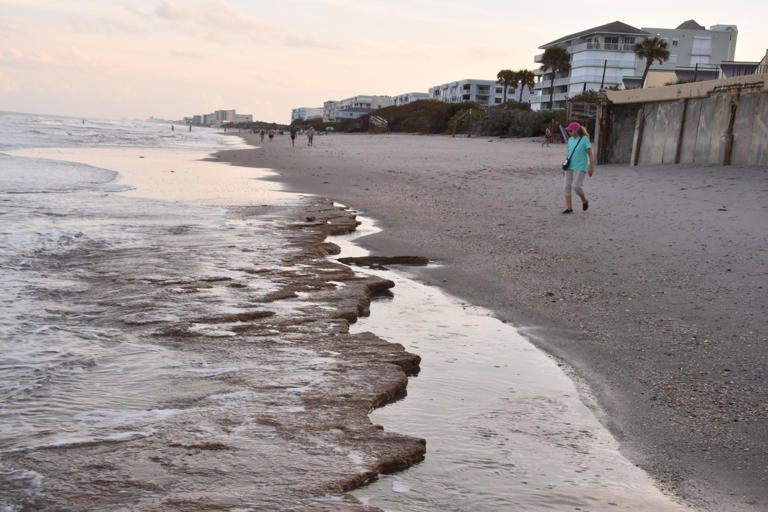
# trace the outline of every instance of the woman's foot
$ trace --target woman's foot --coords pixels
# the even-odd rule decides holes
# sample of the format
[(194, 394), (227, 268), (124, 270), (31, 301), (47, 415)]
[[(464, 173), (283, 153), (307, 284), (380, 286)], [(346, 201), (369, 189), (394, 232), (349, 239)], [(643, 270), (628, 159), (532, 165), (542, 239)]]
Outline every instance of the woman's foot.
[(561, 213), (564, 214), (569, 214), (573, 213), (573, 210), (569, 208), (570, 209), (566, 209)]
[(582, 206), (584, 211), (588, 210), (589, 206), (589, 201), (587, 200), (588, 201), (584, 201)]

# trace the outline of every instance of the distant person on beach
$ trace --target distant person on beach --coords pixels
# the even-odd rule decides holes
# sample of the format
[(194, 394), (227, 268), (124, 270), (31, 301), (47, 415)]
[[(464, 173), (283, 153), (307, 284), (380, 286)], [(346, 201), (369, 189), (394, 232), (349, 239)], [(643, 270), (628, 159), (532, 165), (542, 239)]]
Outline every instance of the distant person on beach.
[(263, 143), (265, 135), (265, 130), (262, 128), (259, 133), (260, 137), (260, 142), (262, 142)]
[(564, 187), (566, 207), (562, 214), (573, 214), (571, 190), (572, 186), (582, 201), (582, 208), (585, 212), (590, 206), (582, 188), (586, 174), (593, 176), (594, 160), (588, 133), (585, 128), (577, 122), (572, 122), (565, 128), (570, 136), (568, 140), (568, 153), (567, 164), (564, 168)]
[(275, 130), (274, 129), (270, 129), (268, 133), (269, 141), (272, 142), (274, 138), (275, 134)]
[(309, 146), (313, 146), (313, 140), (315, 133), (315, 132), (314, 128), (310, 126), (309, 130), (307, 131), (308, 145)]
[(295, 147), (295, 142), (298, 130), (297, 128), (292, 126), (290, 129), (290, 134), (291, 144), (292, 148)]
[(171, 125), (171, 131), (174, 131), (175, 130), (174, 125)]
[(542, 147), (546, 145), (546, 147), (550, 147), (551, 137), (551, 130), (549, 126), (547, 126), (545, 130), (545, 139), (542, 143)]

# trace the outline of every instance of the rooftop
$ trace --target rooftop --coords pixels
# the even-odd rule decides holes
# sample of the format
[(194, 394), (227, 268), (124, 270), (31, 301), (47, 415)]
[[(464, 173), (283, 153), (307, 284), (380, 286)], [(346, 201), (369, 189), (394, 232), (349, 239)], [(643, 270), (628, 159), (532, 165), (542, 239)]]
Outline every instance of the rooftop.
[(647, 32), (619, 21), (614, 21), (614, 22), (565, 36), (541, 46), (538, 48), (543, 49), (555, 45), (558, 43), (563, 42), (593, 34), (616, 34), (647, 35), (651, 35)]

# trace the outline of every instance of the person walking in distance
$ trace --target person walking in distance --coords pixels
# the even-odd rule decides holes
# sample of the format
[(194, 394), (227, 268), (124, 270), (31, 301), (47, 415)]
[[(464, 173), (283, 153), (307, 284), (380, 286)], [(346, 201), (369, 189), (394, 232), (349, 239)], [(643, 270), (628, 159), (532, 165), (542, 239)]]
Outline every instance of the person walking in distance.
[(263, 143), (264, 141), (265, 134), (265, 130), (262, 128), (259, 133), (260, 137), (260, 142)]
[(315, 131), (313, 127), (311, 125), (309, 129), (307, 132), (308, 142), (308, 146), (312, 146), (313, 144), (313, 140), (315, 133)]
[(548, 125), (545, 130), (545, 139), (542, 143), (542, 146), (550, 147), (551, 137), (551, 129)]
[(593, 174), (594, 160), (587, 130), (577, 122), (572, 122), (565, 128), (570, 136), (568, 140), (568, 157), (563, 164), (564, 180), (564, 188), (566, 207), (562, 214), (573, 214), (571, 189), (573, 188), (582, 201), (582, 208), (585, 212), (590, 206), (583, 189), (583, 184), (587, 173), (591, 178)]
[(292, 148), (295, 147), (295, 142), (298, 130), (295, 126), (291, 126), (290, 129), (290, 134), (291, 144)]

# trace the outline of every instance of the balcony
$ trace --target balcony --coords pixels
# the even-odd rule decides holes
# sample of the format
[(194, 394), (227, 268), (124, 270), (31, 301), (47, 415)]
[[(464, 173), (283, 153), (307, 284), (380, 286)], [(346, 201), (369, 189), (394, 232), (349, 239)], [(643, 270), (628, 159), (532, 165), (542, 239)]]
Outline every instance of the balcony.
[(534, 63), (542, 63), (543, 55), (545, 54), (539, 54), (534, 56)]
[(634, 44), (618, 43), (608, 43), (588, 42), (575, 45), (570, 49), (571, 53), (581, 52), (591, 50), (604, 50), (613, 51), (634, 52)]
[(535, 84), (534, 89), (546, 89), (552, 87), (552, 81), (550, 80), (541, 80)]
[(564, 77), (562, 78), (558, 78), (554, 80), (554, 86), (558, 86), (567, 85), (570, 83), (571, 79), (570, 77)]

